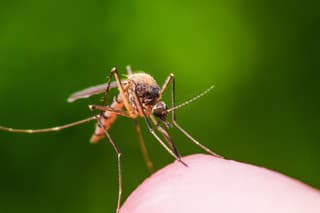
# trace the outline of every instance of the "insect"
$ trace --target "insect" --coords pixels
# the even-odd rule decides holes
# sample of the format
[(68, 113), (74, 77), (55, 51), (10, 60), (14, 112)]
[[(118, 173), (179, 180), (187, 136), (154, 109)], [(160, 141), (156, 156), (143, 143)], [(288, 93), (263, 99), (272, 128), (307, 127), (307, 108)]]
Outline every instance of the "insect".
[[(57, 131), (82, 124), (94, 120), (97, 122), (95, 130), (90, 140), (91, 143), (96, 143), (101, 139), (106, 137), (113, 147), (117, 155), (118, 177), (118, 195), (116, 212), (120, 210), (122, 187), (121, 152), (117, 145), (110, 135), (108, 131), (118, 115), (133, 119), (140, 144), (141, 149), (147, 165), (150, 171), (154, 171), (154, 167), (147, 150), (145, 144), (137, 118), (140, 117), (144, 118), (148, 130), (168, 153), (185, 166), (187, 166), (183, 161), (167, 130), (174, 126), (178, 129), (195, 144), (210, 154), (217, 157), (222, 157), (215, 153), (192, 137), (190, 134), (177, 123), (176, 118), (175, 110), (199, 98), (211, 90), (213, 86), (196, 96), (179, 105), (175, 106), (175, 79), (173, 74), (170, 74), (161, 88), (152, 76), (143, 72), (132, 73), (131, 67), (127, 66), (128, 79), (121, 80), (118, 70), (114, 67), (111, 71), (107, 83), (91, 87), (72, 94), (68, 99), (69, 102), (73, 102), (79, 99), (86, 98), (97, 94), (104, 93), (104, 97), (102, 105), (89, 105), (89, 109), (94, 112), (96, 111), (100, 112), (91, 117), (71, 123), (56, 127), (41, 129), (16, 129), (0, 126), (0, 130), (21, 133), (39, 133)], [(166, 90), (171, 82), (171, 99), (172, 105), (169, 110), (167, 106), (161, 99), (162, 95)], [(113, 88), (117, 88), (119, 92), (113, 99), (113, 101), (108, 106), (107, 102), (109, 90)], [(170, 123), (167, 118), (169, 112), (172, 112)], [(162, 135), (161, 139), (158, 134)], [(111, 80), (115, 77), (115, 81)]]

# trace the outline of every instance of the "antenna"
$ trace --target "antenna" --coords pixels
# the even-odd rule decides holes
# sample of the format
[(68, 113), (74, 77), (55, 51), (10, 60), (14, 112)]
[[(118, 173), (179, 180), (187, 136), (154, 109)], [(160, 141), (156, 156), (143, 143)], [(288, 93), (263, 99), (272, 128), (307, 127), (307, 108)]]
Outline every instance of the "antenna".
[(211, 86), (201, 93), (196, 96), (195, 96), (184, 102), (174, 107), (167, 110), (167, 112), (170, 112), (177, 109), (187, 105), (203, 96), (213, 89), (215, 86), (213, 85)]

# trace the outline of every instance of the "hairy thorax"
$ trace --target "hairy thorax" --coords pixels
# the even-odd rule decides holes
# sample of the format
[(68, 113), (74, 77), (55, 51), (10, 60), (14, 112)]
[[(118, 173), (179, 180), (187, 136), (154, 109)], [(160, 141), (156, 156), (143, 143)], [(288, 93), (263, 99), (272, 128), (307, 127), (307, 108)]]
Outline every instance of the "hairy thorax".
[(160, 89), (157, 83), (151, 75), (144, 73), (134, 73), (136, 74), (129, 75), (128, 80), (132, 82), (133, 83), (128, 90), (128, 94), (130, 103), (135, 111), (138, 115), (143, 116), (140, 109), (140, 113), (138, 107), (140, 103), (136, 100), (135, 95), (138, 97), (141, 104), (146, 115), (149, 115), (151, 111), (153, 106), (159, 101), (160, 95)]

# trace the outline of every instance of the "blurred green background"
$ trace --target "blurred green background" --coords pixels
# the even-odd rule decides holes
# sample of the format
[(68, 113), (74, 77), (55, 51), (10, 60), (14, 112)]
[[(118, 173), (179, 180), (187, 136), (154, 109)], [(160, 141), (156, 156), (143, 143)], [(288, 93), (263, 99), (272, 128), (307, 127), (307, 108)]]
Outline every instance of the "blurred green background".
[[(136, 1), (55, 1), (25, 0), (15, 1), (1, 0), (0, 8), (0, 125), (18, 128), (45, 128), (78, 120), (91, 115), (87, 107), (88, 104), (99, 103), (100, 96), (70, 104), (65, 101), (69, 94), (86, 87), (105, 82), (110, 69), (115, 65), (123, 74), (128, 63), (136, 70), (143, 70), (153, 75), (161, 86), (171, 71), (176, 77), (177, 102), (180, 103), (215, 83), (215, 89), (203, 98), (179, 110), (177, 116), (180, 123), (199, 141), (228, 158), (267, 167), (298, 179), (314, 187), (320, 187), (319, 76), (319, 8), (317, 3), (294, 1), (169, 1), (153, 2), (144, 0)], [(31, 135), (0, 132), (0, 212), (6, 213), (21, 212), (114, 212), (117, 192), (116, 157), (110, 144), (104, 142), (94, 145), (88, 143), (94, 124), (90, 123), (59, 132)], [(142, 157), (132, 120), (120, 117), (109, 131), (123, 152), (124, 199), (149, 175)], [(142, 120), (142, 127), (149, 151), (158, 169), (171, 162), (171, 158), (149, 134)], [(203, 152), (177, 131), (171, 130), (172, 136), (182, 155)], [(165, 100), (170, 101), (170, 97), (166, 95)]]

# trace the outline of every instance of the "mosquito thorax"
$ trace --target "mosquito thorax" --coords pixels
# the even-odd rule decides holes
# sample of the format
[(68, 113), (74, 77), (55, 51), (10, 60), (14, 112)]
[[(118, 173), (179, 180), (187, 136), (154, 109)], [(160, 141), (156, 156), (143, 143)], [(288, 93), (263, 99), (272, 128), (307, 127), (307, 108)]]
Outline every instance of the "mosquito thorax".
[(152, 110), (152, 114), (164, 121), (166, 120), (167, 116), (167, 108), (166, 104), (162, 101), (161, 101), (157, 103), (153, 106)]

